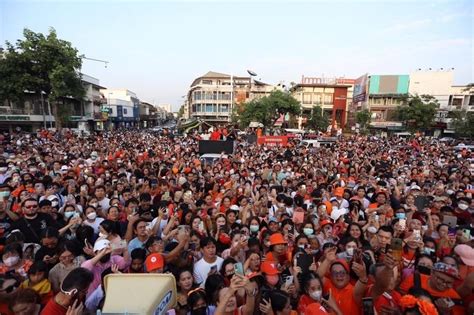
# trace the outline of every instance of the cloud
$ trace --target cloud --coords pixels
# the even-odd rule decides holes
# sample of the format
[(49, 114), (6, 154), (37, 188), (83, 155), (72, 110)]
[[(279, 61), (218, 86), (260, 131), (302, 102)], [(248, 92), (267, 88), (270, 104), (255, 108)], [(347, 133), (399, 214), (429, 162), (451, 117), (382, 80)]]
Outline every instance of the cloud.
[(431, 24), (433, 19), (427, 18), (424, 19), (416, 20), (415, 21), (401, 22), (388, 27), (383, 30), (385, 32), (397, 32), (407, 30), (412, 30), (416, 28), (419, 28), (424, 27)]

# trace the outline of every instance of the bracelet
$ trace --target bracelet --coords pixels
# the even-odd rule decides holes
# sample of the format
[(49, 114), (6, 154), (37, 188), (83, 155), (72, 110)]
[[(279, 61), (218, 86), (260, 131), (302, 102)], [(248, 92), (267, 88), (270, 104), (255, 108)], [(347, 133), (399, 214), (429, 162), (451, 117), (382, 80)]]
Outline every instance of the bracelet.
[(368, 278), (364, 281), (363, 281), (360, 279), (357, 280), (359, 281), (363, 284), (366, 285), (368, 282)]

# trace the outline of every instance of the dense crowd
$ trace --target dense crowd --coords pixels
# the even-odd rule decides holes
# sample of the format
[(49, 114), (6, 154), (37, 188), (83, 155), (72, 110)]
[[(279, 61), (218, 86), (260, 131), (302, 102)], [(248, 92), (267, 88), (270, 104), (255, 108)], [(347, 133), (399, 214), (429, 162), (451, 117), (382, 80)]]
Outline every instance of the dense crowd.
[[(251, 144), (232, 133), (224, 135), (234, 141), (234, 155), (224, 155), (212, 162), (201, 160), (198, 153), (199, 134), (183, 136), (157, 135), (141, 131), (116, 131), (80, 137), (70, 133), (54, 133), (41, 129), (35, 134), (20, 132), (0, 135), (0, 276), (0, 314), (71, 314), (94, 313), (102, 308), (106, 295), (103, 285), (104, 276), (114, 273), (170, 273), (176, 278), (177, 304), (170, 314), (365, 314), (474, 314), (474, 308), (474, 219), (472, 173), (474, 169), (473, 153), (468, 150), (455, 150), (452, 145), (427, 138), (400, 139), (358, 136), (346, 137), (327, 147), (300, 146), (295, 138), (287, 147), (273, 147)], [(212, 139), (225, 137), (217, 130)]]

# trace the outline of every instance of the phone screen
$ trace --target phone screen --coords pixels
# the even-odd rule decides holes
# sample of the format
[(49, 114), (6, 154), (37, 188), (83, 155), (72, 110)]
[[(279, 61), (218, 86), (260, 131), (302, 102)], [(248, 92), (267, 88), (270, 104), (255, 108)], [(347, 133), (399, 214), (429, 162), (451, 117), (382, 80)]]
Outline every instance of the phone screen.
[(240, 275), (244, 276), (244, 272), (242, 263), (238, 262), (240, 263), (235, 263), (234, 266), (234, 273)]

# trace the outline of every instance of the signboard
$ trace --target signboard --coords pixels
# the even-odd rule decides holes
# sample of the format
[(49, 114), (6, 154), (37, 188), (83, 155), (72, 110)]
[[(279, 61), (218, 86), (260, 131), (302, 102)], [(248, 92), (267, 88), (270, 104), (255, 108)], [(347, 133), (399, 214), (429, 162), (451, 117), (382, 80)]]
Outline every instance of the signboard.
[(353, 95), (353, 101), (354, 103), (366, 101), (368, 81), (368, 74), (365, 74), (355, 80)]
[(337, 78), (335, 77), (331, 78), (311, 77), (306, 77), (302, 76), (301, 84), (316, 84), (337, 85), (352, 85), (354, 84), (356, 80), (342, 77)]
[(265, 136), (261, 137), (258, 137), (257, 142), (257, 143), (261, 145), (272, 146), (287, 146), (288, 141), (288, 137), (286, 136)]
[(0, 115), (0, 120), (6, 121), (4, 120), (11, 121), (30, 121), (30, 117), (28, 116), (10, 115)]
[(198, 150), (200, 155), (208, 153), (214, 153), (221, 154), (223, 151), (227, 154), (233, 154), (234, 146), (234, 142), (232, 141), (222, 141), (204, 140), (200, 140), (199, 143), (199, 148)]

